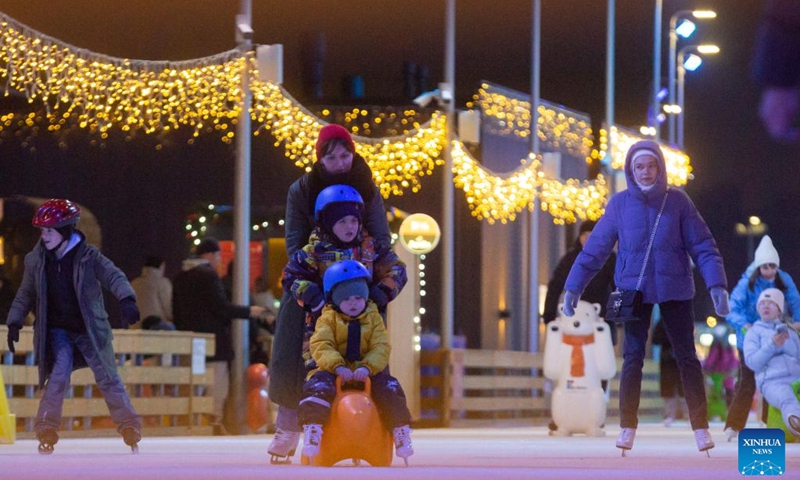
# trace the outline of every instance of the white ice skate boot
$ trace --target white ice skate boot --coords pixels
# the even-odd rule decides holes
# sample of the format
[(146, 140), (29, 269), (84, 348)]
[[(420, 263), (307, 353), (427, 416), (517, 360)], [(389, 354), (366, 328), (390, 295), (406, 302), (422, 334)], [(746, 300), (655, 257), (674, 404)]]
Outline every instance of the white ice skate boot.
[(319, 453), (320, 449), (321, 438), (323, 431), (321, 424), (308, 424), (304, 426), (304, 446), (302, 450), (302, 455), (308, 458), (310, 464), (313, 464), (313, 457)]
[(694, 431), (695, 440), (698, 450), (702, 452), (706, 452), (710, 458), (709, 450), (715, 447), (715, 445), (708, 430), (709, 429), (698, 429)]
[(300, 432), (289, 431), (278, 428), (275, 433), (274, 437), (268, 448), (268, 453), (271, 455), (270, 464), (291, 464), (291, 458), (295, 453), (297, 447), (301, 436)]
[(397, 456), (402, 458), (408, 467), (408, 457), (412, 456), (414, 452), (410, 436), (411, 430), (409, 425), (393, 428), (393, 435), (395, 447), (395, 452)]
[(727, 441), (730, 442), (734, 440), (738, 435), (739, 431), (731, 427), (727, 427), (723, 432), (726, 437)]
[(625, 457), (626, 455), (626, 451), (632, 449), (635, 437), (636, 432), (636, 428), (622, 428), (616, 443), (616, 447), (622, 449), (622, 456)]

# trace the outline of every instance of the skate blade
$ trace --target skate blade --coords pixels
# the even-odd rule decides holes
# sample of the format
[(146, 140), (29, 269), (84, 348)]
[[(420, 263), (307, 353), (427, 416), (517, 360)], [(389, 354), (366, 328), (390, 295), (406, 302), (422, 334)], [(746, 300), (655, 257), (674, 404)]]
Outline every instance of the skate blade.
[(44, 455), (49, 455), (53, 454), (54, 450), (54, 449), (51, 445), (48, 449), (48, 447), (39, 446), (38, 451), (39, 454)]
[(270, 462), (270, 464), (275, 465), (288, 465), (292, 463), (291, 457), (289, 456), (284, 456), (284, 457), (276, 455), (271, 455)]
[(133, 454), (137, 454), (139, 453), (139, 449), (138, 444), (136, 444), (130, 446), (132, 455)]

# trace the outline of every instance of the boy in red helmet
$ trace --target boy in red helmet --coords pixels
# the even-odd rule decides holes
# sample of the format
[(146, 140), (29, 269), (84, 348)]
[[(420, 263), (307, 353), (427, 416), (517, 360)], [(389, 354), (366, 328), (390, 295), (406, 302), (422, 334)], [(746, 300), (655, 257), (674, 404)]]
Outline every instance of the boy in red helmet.
[(8, 346), (12, 353), (27, 314), (33, 310), (36, 318), (34, 326), (34, 352), (39, 371), (39, 387), (44, 389), (35, 424), (41, 454), (51, 454), (58, 439), (57, 431), (61, 423), (63, 401), (73, 370), (87, 366), (92, 369), (98, 386), (125, 442), (136, 453), (141, 436), (141, 418), (135, 411), (117, 371), (116, 360), (112, 345), (112, 332), (103, 303), (103, 288), (111, 292), (120, 302), (123, 322), (129, 325), (139, 321), (135, 294), (124, 273), (94, 247), (86, 244), (85, 234), (75, 228), (80, 216), (80, 207), (67, 199), (52, 199), (41, 205), (33, 219), (32, 224), (41, 230), (41, 240), (25, 258), (25, 269), (22, 282), (8, 314)]

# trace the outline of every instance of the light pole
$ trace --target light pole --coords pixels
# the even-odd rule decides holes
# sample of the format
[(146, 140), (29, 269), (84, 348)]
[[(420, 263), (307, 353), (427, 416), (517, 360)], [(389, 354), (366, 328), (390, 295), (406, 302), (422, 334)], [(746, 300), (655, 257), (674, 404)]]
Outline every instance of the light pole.
[[(539, 255), (539, 200), (537, 195), (533, 201), (533, 209), (530, 214), (529, 277), (529, 331), (528, 348), (530, 352), (534, 353), (538, 351), (539, 312)], [(541, 30), (541, 0), (532, 0), (532, 13), (531, 86), (530, 153), (539, 154), (538, 113), (538, 106), (540, 102)]]
[[(687, 52), (694, 50), (701, 54), (714, 54), (719, 53), (720, 49), (715, 45), (705, 44), (707, 45), (691, 45), (681, 48), (678, 53), (677, 63), (678, 73), (678, 106), (677, 115), (679, 116), (677, 124), (677, 146), (682, 149), (683, 145), (684, 121), (685, 112), (684, 103), (684, 79), (687, 68), (692, 71), (696, 70), (702, 62), (702, 58), (690, 52), (688, 59), (686, 57)], [(691, 61), (690, 67), (686, 65), (687, 60)]]
[(742, 223), (737, 223), (735, 227), (737, 235), (747, 237), (748, 262), (751, 263), (754, 259), (754, 237), (766, 234), (768, 230), (768, 226), (757, 216), (750, 216), (746, 225)]
[(452, 348), (452, 341), (454, 322), (454, 290), (453, 286), (454, 276), (454, 189), (452, 173), (452, 157), (451, 152), (453, 136), (453, 130), (455, 126), (455, 21), (456, 15), (455, 0), (447, 0), (446, 5), (445, 24), (445, 44), (444, 85), (440, 86), (440, 92), (445, 100), (446, 126), (445, 145), (443, 155), (445, 161), (443, 179), (443, 213), (442, 244), (441, 248), (442, 256), (442, 277), (441, 334), (443, 348), (448, 350)]
[[(669, 102), (673, 107), (676, 103), (675, 92), (676, 60), (678, 36), (687, 39), (694, 33), (695, 29), (694, 23), (685, 17), (691, 16), (697, 19), (711, 19), (716, 18), (716, 13), (711, 10), (681, 10), (672, 15), (670, 19), (669, 34), (669, 61), (668, 65), (669, 71), (668, 84)], [(676, 115), (681, 112), (673, 112), (669, 117), (669, 141), (674, 144), (675, 143)]]
[(656, 0), (655, 4), (654, 23), (654, 45), (653, 56), (654, 60), (653, 67), (652, 96), (651, 100), (652, 122), (652, 126), (655, 130), (654, 140), (659, 140), (660, 134), (660, 125), (658, 120), (658, 116), (660, 112), (660, 104), (659, 95), (661, 79), (661, 43), (663, 0)]

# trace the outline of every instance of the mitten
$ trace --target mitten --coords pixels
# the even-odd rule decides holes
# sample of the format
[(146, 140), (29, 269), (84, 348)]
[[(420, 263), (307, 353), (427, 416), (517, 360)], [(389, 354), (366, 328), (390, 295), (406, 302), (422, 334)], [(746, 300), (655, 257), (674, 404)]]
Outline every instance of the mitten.
[(374, 285), (370, 290), (369, 294), (370, 298), (378, 307), (382, 307), (386, 306), (389, 302), (389, 298), (387, 294), (380, 285)]
[(353, 380), (354, 372), (348, 368), (344, 366), (340, 366), (335, 369), (336, 375), (340, 377), (342, 384), (349, 382)]
[(568, 317), (574, 316), (578, 303), (580, 299), (580, 294), (573, 291), (567, 290), (564, 297), (563, 310), (564, 314)]
[(317, 312), (321, 310), (325, 303), (323, 294), (318, 285), (311, 283), (307, 287), (300, 296), (300, 300), (302, 301), (305, 309), (310, 312)]
[(125, 298), (120, 301), (121, 315), (124, 325), (132, 325), (140, 320), (140, 313), (136, 303), (135, 297), (131, 296)]
[(729, 299), (728, 292), (724, 288), (720, 287), (714, 287), (710, 289), (710, 294), (713, 301), (715, 311), (717, 315), (722, 317), (726, 316), (730, 314)]
[(353, 373), (352, 377), (354, 381), (359, 382), (365, 382), (369, 376), (370, 372), (366, 367), (358, 367)]
[(8, 338), (7, 336), (9, 350), (13, 355), (15, 352), (15, 348), (13, 344), (19, 341), (19, 333), (21, 326), (16, 324), (8, 325)]

